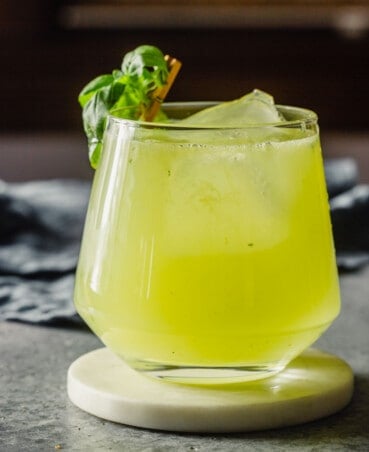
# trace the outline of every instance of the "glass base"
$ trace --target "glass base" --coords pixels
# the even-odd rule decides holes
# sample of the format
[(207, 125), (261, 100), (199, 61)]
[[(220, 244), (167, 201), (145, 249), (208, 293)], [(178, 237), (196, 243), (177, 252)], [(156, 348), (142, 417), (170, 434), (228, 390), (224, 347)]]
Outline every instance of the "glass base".
[(212, 384), (237, 383), (258, 380), (270, 377), (278, 373), (284, 369), (285, 365), (280, 364), (273, 366), (265, 366), (261, 365), (255, 366), (246, 365), (248, 366), (220, 367), (210, 367), (162, 365), (156, 363), (145, 361), (137, 361), (125, 360), (130, 367), (143, 374), (153, 378), (179, 383), (190, 384), (199, 384), (203, 385)]

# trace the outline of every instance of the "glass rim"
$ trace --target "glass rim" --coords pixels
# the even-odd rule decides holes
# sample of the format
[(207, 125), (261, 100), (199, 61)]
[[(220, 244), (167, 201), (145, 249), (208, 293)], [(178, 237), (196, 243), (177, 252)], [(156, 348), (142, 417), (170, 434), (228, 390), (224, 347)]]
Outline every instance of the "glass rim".
[[(243, 130), (250, 129), (271, 128), (280, 127), (278, 128), (298, 127), (312, 125), (317, 125), (318, 115), (312, 110), (302, 107), (298, 107), (286, 105), (276, 104), (277, 109), (297, 114), (298, 112), (302, 117), (297, 119), (273, 122), (269, 123), (255, 123), (242, 125), (238, 126), (228, 125), (223, 126), (213, 125), (182, 124), (174, 122), (151, 122), (147, 121), (123, 118), (115, 115), (114, 112), (135, 108), (135, 106), (117, 108), (108, 114), (108, 119), (126, 125), (137, 128), (157, 129), (180, 130)], [(180, 102), (166, 102), (161, 105), (165, 108), (194, 108), (202, 106), (205, 108), (220, 104), (225, 101), (182, 101)]]

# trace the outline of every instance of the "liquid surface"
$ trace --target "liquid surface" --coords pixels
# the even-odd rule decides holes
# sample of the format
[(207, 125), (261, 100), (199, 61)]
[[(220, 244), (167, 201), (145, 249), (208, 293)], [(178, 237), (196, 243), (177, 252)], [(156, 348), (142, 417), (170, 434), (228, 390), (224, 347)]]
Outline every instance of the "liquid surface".
[(123, 135), (107, 132), (103, 159), (95, 178), (86, 225), (76, 281), (75, 301), (78, 311), (103, 342), (119, 355), (139, 367), (141, 363), (159, 363), (175, 366), (282, 366), (317, 339), (339, 312), (339, 292), (319, 141), (316, 135), (260, 143), (240, 137), (234, 139), (234, 144), (225, 146), (216, 137), (197, 145), (185, 142), (179, 135), (174, 139), (163, 136), (140, 141), (132, 128)]

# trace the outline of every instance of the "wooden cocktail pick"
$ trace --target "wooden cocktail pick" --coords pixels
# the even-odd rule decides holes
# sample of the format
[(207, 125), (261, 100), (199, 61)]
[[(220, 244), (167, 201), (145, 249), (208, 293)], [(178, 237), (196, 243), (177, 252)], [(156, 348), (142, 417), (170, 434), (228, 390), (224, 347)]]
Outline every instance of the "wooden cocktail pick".
[(168, 93), (182, 65), (182, 63), (177, 59), (166, 54), (165, 59), (167, 63), (169, 71), (168, 77), (166, 83), (161, 87), (156, 89), (152, 94), (152, 102), (149, 108), (145, 111), (143, 119), (146, 121), (152, 121), (155, 117), (160, 107)]

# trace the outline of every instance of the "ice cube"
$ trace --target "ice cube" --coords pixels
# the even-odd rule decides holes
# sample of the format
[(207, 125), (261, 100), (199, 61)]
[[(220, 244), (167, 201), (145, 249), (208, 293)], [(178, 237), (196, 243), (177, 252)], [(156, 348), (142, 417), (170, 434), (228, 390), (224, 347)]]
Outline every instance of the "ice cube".
[(225, 102), (201, 111), (185, 119), (181, 122), (189, 125), (224, 126), (230, 126), (241, 127), (245, 125), (258, 124), (266, 124), (277, 123), (283, 121), (283, 117), (276, 107), (272, 96), (255, 88), (252, 92), (236, 100)]

